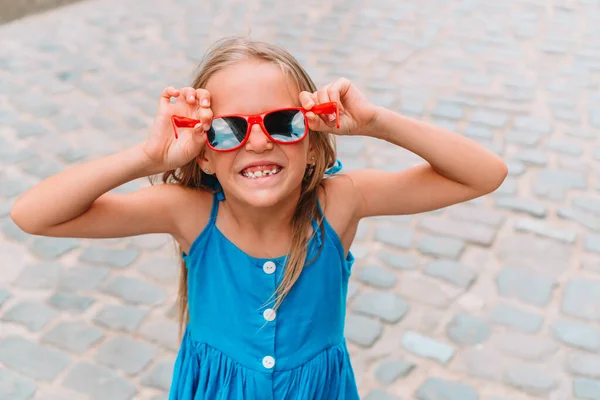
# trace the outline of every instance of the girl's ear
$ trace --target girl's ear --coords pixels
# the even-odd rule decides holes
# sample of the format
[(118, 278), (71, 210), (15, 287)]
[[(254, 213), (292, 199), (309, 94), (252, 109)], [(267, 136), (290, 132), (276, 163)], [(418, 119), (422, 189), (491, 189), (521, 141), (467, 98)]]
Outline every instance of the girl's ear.
[(210, 174), (214, 173), (210, 165), (210, 160), (206, 157), (206, 153), (204, 150), (196, 157), (196, 161), (199, 166), (203, 172), (207, 173), (205, 174)]

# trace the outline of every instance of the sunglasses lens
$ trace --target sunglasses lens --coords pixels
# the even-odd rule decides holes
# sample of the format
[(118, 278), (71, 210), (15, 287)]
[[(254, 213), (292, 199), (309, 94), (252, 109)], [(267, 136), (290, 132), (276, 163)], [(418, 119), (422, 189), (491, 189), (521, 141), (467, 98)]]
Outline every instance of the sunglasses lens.
[(246, 136), (247, 128), (247, 122), (244, 118), (236, 117), (225, 117), (223, 118), (217, 118), (212, 121), (211, 127), (207, 133), (208, 141), (213, 148), (220, 150), (227, 150), (239, 146)]
[(303, 138), (306, 132), (306, 129), (304, 115), (301, 111), (295, 110), (282, 110), (267, 114), (264, 118), (264, 124), (270, 136), (277, 142), (292, 142)]

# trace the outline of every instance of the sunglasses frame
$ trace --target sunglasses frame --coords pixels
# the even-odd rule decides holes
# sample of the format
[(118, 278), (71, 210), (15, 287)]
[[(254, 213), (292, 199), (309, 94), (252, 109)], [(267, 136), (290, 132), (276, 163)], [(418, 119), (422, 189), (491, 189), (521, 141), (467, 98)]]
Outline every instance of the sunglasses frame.
[[(221, 118), (232, 117), (244, 118), (247, 122), (247, 130), (244, 138), (240, 144), (232, 148), (226, 149), (218, 149), (212, 146), (209, 141), (207, 136), (206, 141), (207, 145), (213, 150), (219, 152), (226, 152), (236, 150), (240, 148), (247, 142), (251, 129), (254, 124), (260, 124), (264, 134), (272, 141), (279, 144), (292, 144), (304, 140), (308, 133), (309, 129), (308, 117), (306, 116), (307, 112), (312, 112), (316, 114), (335, 114), (336, 122), (336, 127), (340, 129), (338, 106), (336, 102), (328, 102), (314, 106), (311, 110), (307, 110), (302, 107), (296, 107), (282, 108), (268, 111), (258, 115), (231, 114), (215, 116), (213, 120)], [(264, 117), (270, 114), (281, 111), (287, 111), (292, 110), (303, 112), (305, 131), (301, 138), (287, 142), (274, 139), (269, 133), (264, 124)], [(182, 116), (173, 115), (171, 119), (176, 140), (178, 137), (177, 128), (192, 128), (202, 121)]]

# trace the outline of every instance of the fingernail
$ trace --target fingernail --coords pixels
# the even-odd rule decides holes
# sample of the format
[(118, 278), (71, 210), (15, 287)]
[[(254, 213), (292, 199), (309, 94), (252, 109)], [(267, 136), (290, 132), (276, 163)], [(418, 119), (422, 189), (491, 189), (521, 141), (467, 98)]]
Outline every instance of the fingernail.
[(208, 131), (210, 128), (210, 124), (206, 123), (203, 125), (203, 129), (206, 131)]
[(202, 124), (201, 123), (197, 123), (194, 127), (194, 130), (198, 130), (196, 129), (202, 128)]
[(202, 106), (208, 106), (209, 104), (209, 103), (208, 99), (203, 99), (201, 103)]
[(330, 122), (331, 120), (331, 122), (335, 120), (336, 118), (334, 114), (328, 114), (328, 118)]
[(310, 100), (306, 103), (306, 107), (310, 107), (314, 106), (314, 102), (311, 100)]
[(194, 100), (194, 96), (189, 96), (188, 99), (189, 100), (191, 101)]

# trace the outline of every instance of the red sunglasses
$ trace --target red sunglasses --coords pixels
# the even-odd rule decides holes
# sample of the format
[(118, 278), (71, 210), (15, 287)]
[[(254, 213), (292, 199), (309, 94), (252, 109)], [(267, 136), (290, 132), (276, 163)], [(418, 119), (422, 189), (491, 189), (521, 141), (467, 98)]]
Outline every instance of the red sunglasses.
[[(308, 111), (301, 107), (272, 110), (260, 115), (226, 115), (214, 117), (210, 128), (207, 132), (207, 143), (210, 148), (216, 151), (230, 151), (238, 149), (247, 142), (251, 128), (255, 124), (259, 124), (271, 141), (281, 144), (290, 144), (299, 142), (307, 136), (308, 130), (308, 121), (306, 115)], [(310, 111), (316, 114), (335, 114), (336, 120), (336, 128), (340, 128), (338, 108), (336, 102), (328, 102), (313, 107)], [(178, 137), (177, 128), (192, 128), (201, 121), (198, 120), (174, 115), (171, 119), (176, 139)]]

